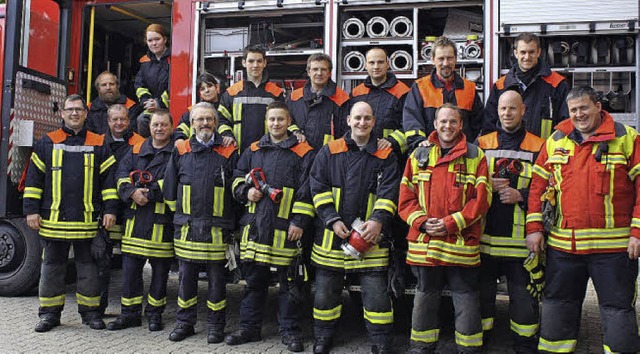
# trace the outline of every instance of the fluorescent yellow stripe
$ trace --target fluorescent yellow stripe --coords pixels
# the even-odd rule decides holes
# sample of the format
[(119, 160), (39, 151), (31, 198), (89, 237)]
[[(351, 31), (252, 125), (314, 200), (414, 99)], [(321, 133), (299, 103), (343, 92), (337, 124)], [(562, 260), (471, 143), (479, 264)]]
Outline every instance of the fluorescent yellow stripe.
[(31, 156), (31, 160), (36, 167), (37, 168), (42, 172), (44, 173), (46, 167), (44, 163), (37, 155), (38, 154), (34, 153)]
[(410, 340), (412, 341), (426, 343), (434, 343), (438, 341), (439, 337), (439, 329), (434, 329), (423, 331), (418, 331), (412, 328), (411, 331)]
[(183, 185), (182, 206), (182, 212), (187, 215), (191, 214), (190, 213), (190, 193), (191, 195), (190, 189), (191, 185)]
[(232, 190), (235, 190), (237, 187), (239, 185), (246, 182), (244, 177), (238, 177), (236, 178), (235, 178), (232, 184)]
[(552, 129), (552, 120), (548, 119), (542, 119), (541, 122), (541, 133), (540, 137), (545, 140), (551, 135)]
[(232, 117), (231, 114), (225, 106), (221, 105), (219, 105), (218, 108), (218, 112), (228, 120), (232, 121)]
[(573, 339), (574, 340), (567, 340), (553, 341), (547, 340), (542, 337), (539, 339), (538, 350), (542, 350), (554, 353), (573, 353), (577, 344), (577, 340)]
[(176, 201), (166, 200), (165, 201), (166, 204), (172, 212), (175, 212), (176, 210)]
[(65, 303), (65, 294), (60, 295), (52, 297), (39, 297), (40, 308), (41, 307), (48, 307), (63, 306)]
[(291, 205), (293, 200), (294, 194), (294, 190), (288, 187), (284, 187), (282, 191), (283, 192), (283, 196), (279, 206), (278, 217), (285, 219), (289, 219), (289, 215), (291, 210)]
[(141, 96), (147, 95), (151, 95), (150, 90), (146, 88), (142, 87), (141, 87), (136, 90), (136, 95), (138, 98), (139, 99), (143, 97)]
[(378, 209), (381, 210), (385, 210), (391, 213), (391, 214), (395, 214), (395, 213), (397, 209), (397, 205), (392, 201), (388, 199), (379, 199), (375, 201), (374, 210)]
[(153, 298), (150, 294), (147, 297), (147, 301), (149, 305), (156, 307), (158, 307), (165, 306), (167, 301), (166, 302), (166, 297), (165, 297), (161, 299), (157, 299)]
[(519, 324), (515, 322), (512, 320), (510, 320), (510, 329), (518, 335), (524, 337), (532, 337), (536, 335), (538, 331), (539, 325), (538, 323), (529, 325)]
[(325, 204), (334, 203), (334, 200), (331, 191), (329, 191), (325, 192), (319, 193), (313, 196), (313, 200), (315, 208), (317, 209), (321, 206)]
[(242, 140), (242, 125), (240, 121), (241, 121), (242, 115), (242, 103), (234, 103), (233, 106), (233, 119), (234, 123), (233, 128), (233, 133), (235, 137), (238, 146), (241, 146)]
[(227, 303), (225, 298), (224, 300), (214, 303), (210, 301), (207, 300), (207, 307), (213, 311), (218, 311), (223, 310), (227, 307), (226, 306)]
[(117, 182), (117, 188), (120, 189), (122, 185), (127, 184), (127, 183), (130, 184), (130, 178), (128, 177), (122, 177), (124, 178), (119, 178)]
[(494, 325), (494, 318), (492, 317), (490, 318), (484, 318), (480, 321), (482, 321), (482, 330), (484, 331), (488, 331), (493, 329)]
[[(84, 194), (83, 198), (84, 208), (84, 221), (89, 223), (92, 219), (93, 209), (93, 180), (94, 164), (95, 160), (93, 154), (84, 154)], [(102, 191), (102, 197), (103, 201), (107, 200), (105, 196), (105, 191)], [(117, 199), (117, 193), (116, 196)]]
[(323, 143), (323, 145), (325, 145), (334, 140), (334, 136), (333, 136), (329, 134), (324, 134)]
[(169, 108), (169, 103), (170, 103), (169, 99), (169, 95), (167, 91), (165, 91), (161, 94), (161, 98), (162, 100), (164, 105), (168, 108)]
[(130, 306), (142, 304), (143, 296), (137, 296), (139, 297), (129, 298), (121, 297), (121, 304), (125, 306)]
[(313, 316), (315, 320), (326, 321), (330, 321), (338, 319), (340, 317), (342, 309), (342, 305), (338, 305), (337, 307), (330, 309), (324, 310), (318, 309), (314, 307), (313, 310)]
[(103, 174), (107, 169), (113, 165), (116, 161), (114, 156), (110, 156), (108, 159), (103, 162), (102, 163), (100, 166), (100, 174)]
[(181, 308), (186, 309), (190, 307), (195, 306), (197, 303), (197, 296), (190, 299), (186, 300), (185, 300), (179, 297), (178, 298), (178, 306)]
[(375, 194), (371, 193), (368, 194), (367, 207), (365, 217), (365, 219), (369, 219), (374, 209), (375, 204), (377, 199), (377, 197)]
[(41, 199), (43, 192), (43, 190), (39, 188), (33, 187), (25, 187), (24, 192), (24, 198)]
[(62, 172), (63, 150), (59, 149), (53, 149), (52, 154), (52, 182), (51, 186), (52, 190), (51, 195), (52, 196), (51, 211), (49, 220), (53, 222), (57, 222), (59, 217), (59, 210), (61, 199), (61, 192)]
[(455, 333), (455, 338), (456, 344), (461, 346), (468, 347), (478, 347), (482, 346), (482, 332), (470, 335), (465, 335), (457, 331)]
[(213, 216), (216, 217), (221, 217), (223, 216), (224, 208), (224, 188), (215, 186), (214, 189), (213, 211)]
[(98, 307), (100, 304), (100, 295), (93, 297), (86, 296), (78, 293), (76, 293), (76, 296), (77, 304), (89, 307)]
[(379, 312), (369, 311), (364, 307), (364, 319), (368, 321), (373, 324), (377, 324), (381, 325), (388, 324), (393, 324), (393, 309), (388, 312)]
[(305, 202), (296, 201), (293, 205), (291, 212), (295, 214), (302, 214), (307, 215), (311, 217), (315, 217), (315, 209), (312, 204), (304, 203)]

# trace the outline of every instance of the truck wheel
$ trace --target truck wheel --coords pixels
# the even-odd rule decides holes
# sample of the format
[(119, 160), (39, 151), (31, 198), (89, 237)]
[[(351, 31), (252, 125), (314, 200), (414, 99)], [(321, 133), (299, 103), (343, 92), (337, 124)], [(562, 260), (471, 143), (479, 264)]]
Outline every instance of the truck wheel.
[(41, 259), (42, 247), (38, 233), (28, 227), (24, 218), (18, 218), (20, 219), (0, 220), (0, 296), (15, 296), (20, 295), (35, 288), (39, 282)]

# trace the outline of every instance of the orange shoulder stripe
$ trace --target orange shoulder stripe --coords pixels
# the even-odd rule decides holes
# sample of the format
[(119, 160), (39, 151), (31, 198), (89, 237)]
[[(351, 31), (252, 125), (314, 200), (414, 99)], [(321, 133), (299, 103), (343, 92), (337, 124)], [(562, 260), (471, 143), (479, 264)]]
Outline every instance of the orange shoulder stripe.
[(499, 90), (503, 90), (504, 88), (506, 77), (506, 75), (504, 75), (498, 79), (495, 83), (497, 89)]
[(214, 151), (219, 154), (226, 158), (229, 158), (232, 154), (233, 152), (237, 150), (237, 147), (232, 144), (227, 147), (225, 147), (222, 145), (218, 145), (213, 148)]
[(465, 79), (463, 79), (464, 83), (464, 88), (461, 90), (457, 89), (455, 90), (456, 104), (459, 108), (464, 110), (471, 111), (473, 108), (474, 100), (475, 102), (476, 88), (475, 83)]
[(478, 139), (478, 146), (482, 149), (494, 149), (498, 148), (498, 133), (499, 132), (495, 131), (488, 134), (480, 136)]
[(310, 151), (314, 149), (306, 142), (302, 142), (304, 143), (299, 143), (294, 146), (289, 149), (298, 155), (298, 156), (303, 157)]
[(244, 81), (240, 81), (238, 82), (237, 82), (227, 89), (227, 92), (230, 94), (228, 95), (234, 96), (236, 95), (243, 90), (244, 85)]
[(554, 71), (550, 75), (542, 77), (543, 80), (548, 83), (555, 88), (564, 80), (565, 80), (565, 77), (558, 73)]
[(125, 104), (125, 106), (128, 110), (129, 109), (136, 104), (136, 102), (132, 100), (127, 97)]
[(145, 55), (139, 59), (139, 62), (142, 63), (150, 62), (152, 60), (147, 56), (149, 55)]
[(102, 146), (104, 141), (104, 135), (101, 135), (93, 133), (87, 130), (87, 134), (85, 140), (85, 145), (92, 146)]
[(407, 85), (402, 82), (398, 81), (394, 86), (386, 90), (388, 92), (397, 98), (400, 99), (406, 94), (410, 91), (410, 89)]
[(392, 152), (393, 151), (392, 148), (386, 148), (384, 149), (380, 149), (376, 151), (373, 155), (381, 159), (387, 159)]
[(130, 139), (129, 138), (128, 144), (132, 146), (135, 146), (136, 144), (144, 142), (146, 139), (137, 133), (134, 132)]
[(523, 150), (534, 152), (539, 152), (545, 142), (545, 140), (531, 133), (527, 132), (526, 133), (525, 138), (519, 147)]
[(346, 102), (349, 100), (349, 95), (341, 89), (340, 88), (336, 88), (336, 92), (333, 96), (328, 97), (339, 106), (341, 106)]
[(176, 146), (178, 150), (179, 154), (179, 155), (183, 155), (192, 151), (191, 150), (190, 140), (179, 140)]
[(370, 91), (370, 89), (363, 83), (361, 83), (352, 90), (351, 93), (352, 97), (355, 97), (368, 94)]
[(283, 90), (274, 83), (272, 82), (267, 82), (265, 86), (265, 91), (266, 91), (270, 93), (276, 97), (278, 97), (283, 94)]
[(300, 89), (297, 89), (292, 92), (290, 97), (292, 101), (296, 101), (300, 99), (304, 96), (304, 93), (303, 88), (298, 88)]
[(260, 149), (259, 145), (259, 141), (255, 141), (257, 142), (253, 142), (250, 146), (251, 151), (254, 152)]
[(419, 90), (421, 96), (423, 100), (423, 108), (438, 108), (444, 104), (444, 98), (441, 89), (437, 89), (431, 82), (431, 75), (428, 75), (420, 79), (416, 80), (416, 84)]
[(348, 151), (348, 148), (346, 142), (344, 138), (340, 138), (342, 139), (334, 140), (328, 143), (329, 149), (331, 154), (337, 154), (339, 153)]
[(60, 143), (64, 141), (68, 135), (69, 134), (65, 133), (62, 129), (57, 129), (57, 130), (47, 133), (47, 134), (54, 144)]
[(142, 145), (144, 141), (136, 143), (133, 147), (132, 150), (132, 152), (135, 154), (139, 154)]

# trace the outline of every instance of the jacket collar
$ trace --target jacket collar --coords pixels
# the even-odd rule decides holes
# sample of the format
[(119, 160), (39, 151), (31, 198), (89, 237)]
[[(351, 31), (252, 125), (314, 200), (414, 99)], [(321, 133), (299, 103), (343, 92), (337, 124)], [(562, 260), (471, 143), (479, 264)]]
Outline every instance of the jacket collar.
[[(515, 86), (520, 87), (517, 77), (517, 73), (516, 72), (518, 64), (516, 62), (511, 68), (506, 76), (505, 81), (505, 87), (510, 87)], [(546, 61), (540, 59), (539, 64), (539, 70), (532, 82), (552, 74), (552, 71)]]
[[(460, 135), (454, 146), (451, 149), (448, 154), (438, 159), (437, 164), (448, 162), (453, 160), (459, 157), (467, 155), (467, 144), (465, 134), (460, 131)], [(430, 144), (437, 147), (439, 152), (442, 148), (438, 139), (437, 131), (433, 131), (429, 136), (428, 140)]]
[[(207, 145), (202, 144), (199, 142), (194, 134), (191, 138), (190, 141), (192, 152), (198, 152), (203, 151), (208, 149)], [(214, 132), (214, 136), (212, 137), (213, 141), (213, 147), (220, 146), (222, 145), (222, 137), (218, 132)]]
[[(103, 102), (98, 95), (91, 103), (90, 110), (91, 111), (99, 111), (108, 109), (108, 105)], [(125, 104), (127, 99), (127, 97), (123, 94), (121, 94), (118, 99), (115, 103), (118, 104)]]
[(289, 133), (289, 136), (284, 140), (278, 143), (273, 143), (270, 138), (270, 136), (267, 132), (267, 134), (263, 135), (259, 141), (257, 145), (261, 148), (268, 148), (281, 147), (287, 149), (289, 149), (298, 144), (298, 138), (293, 134)]
[[(152, 137), (148, 137), (143, 143), (140, 149), (139, 156), (155, 155), (154, 149), (152, 145)], [(166, 146), (156, 151), (159, 153), (161, 152), (166, 153), (171, 153), (173, 149), (174, 145), (174, 141), (172, 137), (170, 141)]]
[(373, 85), (370, 76), (367, 76), (364, 83), (365, 86), (371, 89), (379, 88), (380, 89), (385, 89), (383, 90), (389, 89), (393, 87), (397, 84), (397, 78), (393, 73), (389, 72), (387, 72), (387, 78), (385, 82), (378, 86)]
[[(454, 77), (453, 86), (454, 90), (463, 89), (464, 89), (464, 81), (462, 77), (458, 74), (454, 72)], [(437, 88), (444, 88), (445, 86), (446, 85), (437, 78), (437, 74), (435, 69), (433, 69), (430, 76), (431, 81), (433, 85)]]
[[(369, 141), (365, 146), (363, 150), (372, 155), (376, 153), (378, 149), (377, 146), (377, 139), (371, 134)], [(359, 151), (360, 147), (357, 144), (351, 137), (351, 132), (349, 131), (343, 135), (348, 148), (353, 151)]]
[(157, 58), (155, 54), (153, 53), (148, 49), (147, 50), (147, 54), (148, 58), (152, 61), (160, 61), (165, 58), (170, 56), (171, 54), (171, 48), (168, 46), (167, 45), (165, 52), (159, 57), (161, 58)]
[[(327, 84), (320, 93), (321, 96), (330, 97), (336, 95), (337, 86), (335, 82), (330, 78)], [(305, 85), (303, 90), (304, 96), (304, 100), (314, 100), (317, 96), (311, 89), (311, 84), (309, 79)]]
[(82, 128), (77, 134), (71, 129), (65, 126), (64, 121), (62, 123), (62, 129), (67, 135), (74, 136), (78, 135), (76, 136), (86, 137), (87, 131), (86, 121)]

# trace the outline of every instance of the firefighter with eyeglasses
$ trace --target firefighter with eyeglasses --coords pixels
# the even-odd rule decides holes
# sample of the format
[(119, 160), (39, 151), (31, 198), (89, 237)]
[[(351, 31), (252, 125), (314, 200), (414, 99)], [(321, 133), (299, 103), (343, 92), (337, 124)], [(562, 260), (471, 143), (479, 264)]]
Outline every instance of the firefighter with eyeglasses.
[(494, 196), (485, 220), (484, 230), (481, 237), (480, 296), (484, 343), (486, 347), (493, 328), (496, 314), (496, 305), (497, 279), (501, 276), (505, 276), (507, 281), (509, 300), (510, 328), (514, 337), (514, 349), (516, 353), (537, 353), (537, 338), (539, 323), (538, 297), (533, 295), (529, 289), (531, 276), (524, 265), (530, 254), (525, 245), (525, 221), (527, 200), (532, 174), (532, 167), (544, 140), (525, 130), (522, 119), (525, 111), (524, 101), (517, 91), (506, 91), (500, 98), (498, 104), (498, 113), (500, 121), (500, 130), (478, 137), (478, 145), (485, 153), (492, 182)]
[(289, 351), (299, 352), (304, 350), (300, 324), (302, 297), (303, 293), (296, 294), (293, 276), (304, 277), (306, 273), (304, 266), (300, 267), (293, 261), (302, 257), (301, 239), (305, 228), (315, 216), (308, 183), (308, 176), (315, 153), (307, 142), (299, 143), (297, 137), (288, 131), (291, 119), (287, 106), (282, 102), (273, 102), (267, 107), (266, 118), (268, 133), (243, 152), (234, 174), (233, 189), (234, 197), (240, 202), (247, 205), (246, 212), (240, 222), (242, 226), (241, 251), (241, 267), (246, 284), (240, 306), (240, 328), (226, 337), (225, 342), (229, 345), (243, 344), (261, 339), (261, 330), (270, 281), (270, 268), (275, 266), (280, 285), (278, 298), (280, 334)]
[(237, 148), (233, 145), (224, 146), (221, 135), (217, 132), (218, 114), (213, 105), (206, 102), (201, 102), (194, 105), (190, 113), (194, 135), (188, 140), (184, 140), (177, 144), (166, 169), (163, 192), (166, 201), (174, 212), (174, 250), (179, 262), (179, 286), (176, 325), (168, 338), (172, 341), (181, 341), (194, 334), (197, 314), (198, 274), (201, 266), (205, 265), (208, 277), (207, 307), (208, 343), (221, 343), (224, 339), (224, 328), (226, 324), (226, 284), (225, 269), (227, 244), (232, 237), (231, 233), (235, 226), (234, 201), (231, 192), (232, 174), (238, 160)]

